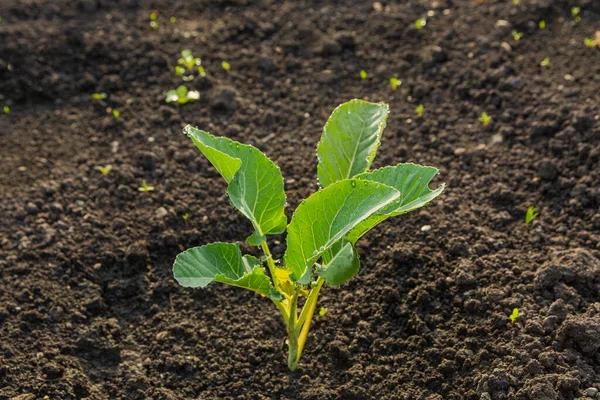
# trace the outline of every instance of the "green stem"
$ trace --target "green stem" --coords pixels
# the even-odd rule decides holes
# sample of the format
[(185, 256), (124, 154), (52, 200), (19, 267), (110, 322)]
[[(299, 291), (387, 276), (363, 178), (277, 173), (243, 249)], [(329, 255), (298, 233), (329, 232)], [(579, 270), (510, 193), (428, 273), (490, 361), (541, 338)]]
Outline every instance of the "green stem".
[[(324, 282), (324, 279), (320, 277), (317, 282), (316, 286), (312, 289), (308, 299), (302, 311), (303, 315), (306, 308), (308, 310), (304, 319), (298, 340), (298, 353), (297, 357), (299, 362), (303, 349), (307, 339), (316, 306), (319, 293), (322, 286)], [(297, 328), (299, 328), (300, 324), (296, 324)]]
[(275, 273), (275, 269), (276, 267), (273, 258), (266, 240), (265, 241), (261, 243), (261, 247), (267, 259), (266, 258), (267, 263), (274, 285), (275, 289), (279, 290), (279, 286)]
[(290, 312), (288, 321), (287, 325), (288, 339), (288, 366), (291, 371), (293, 371), (297, 368), (299, 360), (299, 353), (298, 332), (296, 328), (297, 312), (297, 304), (299, 289), (300, 288), (296, 287), (292, 298), (290, 304)]

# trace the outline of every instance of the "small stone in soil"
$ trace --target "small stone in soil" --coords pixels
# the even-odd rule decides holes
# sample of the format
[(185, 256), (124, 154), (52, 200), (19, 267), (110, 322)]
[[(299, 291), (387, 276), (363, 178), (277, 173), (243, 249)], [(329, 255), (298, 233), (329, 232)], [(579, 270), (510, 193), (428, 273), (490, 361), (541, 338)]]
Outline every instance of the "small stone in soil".
[(586, 390), (586, 395), (591, 398), (595, 398), (597, 395), (599, 391), (598, 389), (594, 387), (591, 387)]

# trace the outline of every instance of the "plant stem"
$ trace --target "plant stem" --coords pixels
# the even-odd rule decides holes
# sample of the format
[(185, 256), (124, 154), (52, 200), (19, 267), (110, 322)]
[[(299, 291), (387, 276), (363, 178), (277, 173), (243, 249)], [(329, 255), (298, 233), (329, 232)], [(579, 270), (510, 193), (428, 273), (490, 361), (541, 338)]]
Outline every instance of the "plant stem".
[(299, 353), (298, 332), (296, 328), (297, 312), (297, 304), (299, 289), (300, 288), (296, 287), (292, 298), (290, 304), (290, 312), (288, 321), (287, 325), (288, 339), (288, 366), (291, 371), (293, 371), (297, 368), (299, 360)]
[(317, 282), (316, 286), (312, 289), (309, 295), (309, 298), (303, 309), (301, 314), (304, 314), (305, 309), (309, 308), (305, 316), (298, 340), (298, 362), (301, 356), (304, 346), (306, 342), (314, 313), (316, 306), (319, 293), (322, 286), (324, 282), (324, 278), (320, 277)]
[(275, 269), (276, 267), (273, 258), (266, 240), (265, 241), (261, 243), (261, 247), (267, 259), (267, 263), (274, 285), (275, 289), (279, 290), (279, 286), (275, 273)]

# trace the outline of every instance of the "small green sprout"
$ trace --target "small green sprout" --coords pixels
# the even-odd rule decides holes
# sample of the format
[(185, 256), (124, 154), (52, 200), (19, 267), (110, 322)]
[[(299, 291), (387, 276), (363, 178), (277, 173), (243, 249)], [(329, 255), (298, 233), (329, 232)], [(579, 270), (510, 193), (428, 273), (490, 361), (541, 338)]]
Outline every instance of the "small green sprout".
[(365, 70), (361, 70), (359, 75), (360, 75), (361, 80), (366, 80), (368, 78), (368, 74)]
[(518, 30), (512, 30), (511, 34), (513, 38), (515, 41), (519, 41), (523, 36), (524, 34), (521, 32), (516, 31)]
[(395, 91), (400, 86), (402, 82), (397, 78), (394, 77), (390, 78), (390, 84), (393, 90)]
[(416, 107), (415, 112), (416, 112), (418, 117), (421, 118), (423, 114), (424, 110), (424, 105), (422, 104), (418, 104), (420, 105)]
[[(444, 184), (432, 191), (429, 187), (430, 180), (439, 172), (436, 168), (409, 163), (403, 163), (374, 170), (370, 168), (376, 153), (389, 111), (389, 105), (352, 99), (336, 108), (327, 121), (317, 148), (317, 178), (322, 188), (301, 202), (289, 222), (285, 212), (286, 199), (282, 170), (257, 148), (222, 137), (218, 137), (189, 125), (184, 128), (184, 132), (228, 183), (228, 194), (232, 204), (252, 222), (253, 233), (245, 239), (249, 246), (258, 247), (262, 250), (262, 258), (243, 254), (241, 244), (219, 242), (191, 248), (177, 255), (173, 267), (174, 279), (183, 287), (202, 288), (213, 282), (220, 282), (253, 291), (274, 304), (280, 312), (286, 329), (288, 350), (288, 368), (293, 371), (298, 367), (315, 313), (323, 315), (327, 309), (318, 307), (319, 292), (325, 285), (338, 286), (350, 280), (360, 269), (360, 260), (355, 244), (361, 236), (384, 220), (425, 206), (444, 191)], [(287, 237), (285, 254), (277, 265), (271, 253), (269, 236), (285, 233)], [(262, 307), (252, 307), (248, 317), (264, 312)]]
[(572, 7), (571, 10), (571, 15), (575, 22), (580, 22), (581, 19), (580, 14), (579, 16), (581, 10), (580, 7)]
[(426, 19), (424, 18), (420, 18), (415, 21), (415, 28), (418, 30), (420, 30), (424, 28), (427, 23)]
[(485, 112), (482, 112), (482, 113), (479, 118), (480, 123), (481, 122), (483, 126), (488, 126), (491, 120), (493, 118)]
[(176, 18), (175, 16), (171, 16), (170, 19), (169, 19), (171, 23), (175, 23), (177, 19)]
[(150, 24), (150, 26), (154, 29), (158, 29), (158, 23), (155, 21), (151, 21)]
[(540, 20), (538, 25), (540, 30), (541, 28), (542, 30), (546, 28), (546, 22), (544, 20)]
[(514, 5), (518, 5), (520, 1), (521, 0), (512, 0), (512, 4)]
[(187, 221), (189, 217), (189, 213), (185, 212), (187, 213), (183, 214), (182, 219), (185, 221)]
[(115, 119), (118, 119), (120, 117), (120, 113), (119, 110), (115, 109), (114, 110), (113, 108), (112, 113)]
[(138, 189), (139, 192), (147, 192), (154, 191), (154, 187), (147, 184), (146, 180), (142, 180), (141, 185)]
[(9, 114), (10, 112), (10, 107), (8, 105), (4, 105), (3, 110), (4, 114)]
[(585, 46), (590, 47), (594, 47), (595, 43), (595, 39), (593, 38), (585, 38), (584, 41)]
[(229, 71), (231, 67), (230, 68), (230, 64), (226, 61), (222, 61), (221, 64), (221, 65), (223, 69), (223, 70), (228, 71)]
[(182, 65), (188, 69), (189, 70), (195, 69), (193, 68), (200, 65), (201, 65), (201, 59), (193, 56), (193, 55), (190, 49), (184, 49), (181, 53), (181, 58), (178, 59), (178, 64)]
[(95, 169), (99, 171), (103, 176), (105, 176), (112, 171), (112, 165), (108, 165), (104, 166), (96, 166)]
[(92, 99), (96, 101), (100, 101), (106, 99), (108, 95), (106, 93), (102, 92), (100, 93), (94, 93), (91, 95)]
[(319, 315), (322, 317), (325, 316), (326, 312), (327, 312), (327, 308), (323, 307), (320, 307), (319, 311)]
[(184, 75), (185, 71), (185, 68), (184, 68), (179, 65), (175, 66), (175, 73), (177, 76), (181, 76)]
[(176, 102), (179, 104), (185, 104), (191, 101), (199, 100), (201, 94), (197, 91), (189, 91), (185, 86), (181, 85), (177, 89), (168, 91), (165, 99), (167, 103)]
[(203, 66), (199, 66), (198, 69), (198, 75), (205, 78), (206, 74), (205, 70)]
[(157, 19), (157, 14), (159, 14), (155, 11), (153, 11), (150, 15), (150, 20), (152, 21), (156, 21)]
[(511, 321), (511, 322), (513, 325), (519, 316), (519, 310), (518, 308), (514, 308), (510, 316), (509, 317)]
[(527, 210), (525, 218), (525, 222), (527, 226), (539, 215), (539, 213), (538, 209), (534, 206), (529, 206)]
[(550, 63), (550, 59), (551, 58), (547, 57), (540, 62), (540, 66), (545, 67), (549, 67)]

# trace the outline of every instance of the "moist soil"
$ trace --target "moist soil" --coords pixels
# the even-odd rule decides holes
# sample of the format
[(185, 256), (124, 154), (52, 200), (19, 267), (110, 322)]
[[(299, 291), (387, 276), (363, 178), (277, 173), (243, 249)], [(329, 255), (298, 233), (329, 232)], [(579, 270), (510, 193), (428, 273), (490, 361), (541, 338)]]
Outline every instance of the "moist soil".
[[(540, 400), (593, 398), (600, 379), (600, 50), (582, 43), (600, 29), (599, 1), (521, 0), (518, 6), (507, 0), (453, 0), (382, 2), (263, 1), (3, 0), (0, 5), (0, 91), (11, 112), (0, 116), (0, 399), (415, 399)], [(300, 367), (292, 373), (286, 367), (285, 329), (274, 305), (252, 293), (216, 283), (203, 290), (183, 289), (173, 280), (171, 267), (176, 254), (186, 248), (216, 241), (244, 241), (252, 226), (228, 203), (223, 180), (181, 132), (186, 123), (259, 147), (282, 168), (288, 197), (288, 217), (300, 201), (317, 189), (315, 148), (325, 121), (336, 105), (353, 98), (388, 102), (392, 111), (374, 167), (411, 161), (441, 168), (433, 186), (446, 182), (447, 190), (427, 208), (382, 224), (360, 241), (361, 272), (341, 288), (324, 288), (319, 305), (327, 308), (325, 316), (316, 316)], [(165, 93), (183, 82), (173, 71), (181, 50), (188, 48), (201, 59), (208, 75), (184, 83), (202, 92), (200, 101), (182, 106), (166, 105)], [(540, 215), (527, 227), (523, 218), (529, 205), (538, 207)], [(277, 258), (284, 252), (282, 236), (269, 239)], [(484, 110), (493, 118), (487, 127), (477, 120)], [(396, 92), (390, 88), (389, 77), (403, 80)], [(142, 178), (156, 190), (138, 192)], [(157, 10), (157, 29), (150, 26), (151, 11)], [(95, 167), (111, 165), (113, 170), (103, 176)], [(425, 27), (417, 31), (414, 20), (428, 18)], [(91, 100), (92, 92), (109, 95), (102, 101)], [(581, 6), (577, 22), (570, 12), (573, 5)], [(418, 104), (425, 104), (422, 119), (414, 114)], [(509, 314), (518, 307), (520, 316), (511, 324)], [(231, 63), (228, 73), (221, 68), (222, 59)], [(121, 118), (115, 119), (109, 109), (119, 109)], [(517, 42), (510, 32), (524, 33)]]

